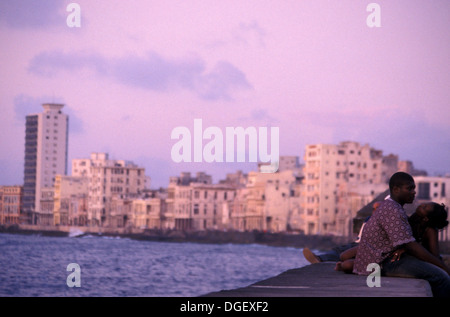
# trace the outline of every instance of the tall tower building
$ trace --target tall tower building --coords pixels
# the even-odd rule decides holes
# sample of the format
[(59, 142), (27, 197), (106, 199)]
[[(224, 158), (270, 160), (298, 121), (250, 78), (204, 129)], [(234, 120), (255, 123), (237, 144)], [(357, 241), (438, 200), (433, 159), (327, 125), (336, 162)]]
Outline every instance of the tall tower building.
[(53, 219), (51, 202), (55, 178), (57, 174), (67, 175), (68, 131), (68, 116), (60, 110), (65, 106), (61, 104), (48, 103), (42, 105), (45, 110), (41, 113), (26, 116), (25, 150), (24, 169), (24, 186), (23, 207), (27, 222), (34, 224), (52, 224)]

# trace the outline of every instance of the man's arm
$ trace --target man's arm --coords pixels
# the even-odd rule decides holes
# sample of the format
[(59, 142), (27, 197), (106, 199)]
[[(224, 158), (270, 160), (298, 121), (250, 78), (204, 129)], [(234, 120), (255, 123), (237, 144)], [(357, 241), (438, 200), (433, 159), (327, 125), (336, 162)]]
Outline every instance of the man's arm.
[(412, 241), (412, 242), (407, 243), (403, 246), (405, 246), (408, 253), (423, 261), (428, 262), (437, 266), (441, 268), (447, 272), (450, 276), (450, 271), (448, 267), (445, 265), (443, 261), (433, 255), (421, 245), (417, 242), (416, 241)]

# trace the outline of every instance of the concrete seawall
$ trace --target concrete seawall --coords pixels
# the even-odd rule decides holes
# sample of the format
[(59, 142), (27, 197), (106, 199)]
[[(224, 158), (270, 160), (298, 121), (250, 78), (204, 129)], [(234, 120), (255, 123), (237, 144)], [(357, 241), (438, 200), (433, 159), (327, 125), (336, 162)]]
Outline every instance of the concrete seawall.
[(278, 275), (242, 288), (230, 290), (224, 290), (203, 295), (202, 297), (286, 297), (431, 297), (432, 293), (429, 283), (425, 280), (409, 278), (380, 277), (380, 287), (369, 287), (367, 284), (367, 277), (348, 274), (334, 270), (335, 263), (327, 262), (313, 264), (300, 268), (289, 270)]

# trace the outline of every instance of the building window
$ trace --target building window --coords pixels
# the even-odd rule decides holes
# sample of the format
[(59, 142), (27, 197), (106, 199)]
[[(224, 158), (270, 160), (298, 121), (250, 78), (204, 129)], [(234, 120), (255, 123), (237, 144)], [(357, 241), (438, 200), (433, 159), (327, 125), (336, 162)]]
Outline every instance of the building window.
[(418, 186), (418, 199), (430, 199), (430, 183), (419, 183)]

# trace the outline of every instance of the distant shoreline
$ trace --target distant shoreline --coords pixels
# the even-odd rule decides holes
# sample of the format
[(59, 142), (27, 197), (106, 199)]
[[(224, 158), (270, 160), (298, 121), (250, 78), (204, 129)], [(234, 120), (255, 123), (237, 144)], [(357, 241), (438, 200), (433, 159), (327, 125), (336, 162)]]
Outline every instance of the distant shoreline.
[[(272, 233), (257, 231), (223, 231), (217, 230), (195, 231), (164, 230), (154, 229), (120, 228), (92, 227), (67, 226), (16, 225), (0, 225), (0, 233), (23, 234), (39, 234), (44, 236), (63, 237), (79, 237), (87, 235), (99, 236), (124, 237), (136, 240), (140, 240), (160, 242), (186, 242), (216, 244), (224, 244), (228, 243), (237, 244), (258, 244), (272, 246), (302, 248), (307, 247), (311, 249), (322, 250), (329, 250), (337, 246), (349, 243), (353, 240), (348, 237), (343, 237), (327, 235), (306, 235), (298, 233), (289, 233), (285, 232), (277, 233)], [(443, 254), (450, 254), (450, 241), (440, 241), (440, 252)]]
[(0, 225), (0, 233), (21, 234), (39, 234), (44, 236), (63, 237), (80, 237), (86, 235), (100, 236), (123, 237), (139, 240), (143, 240), (161, 242), (193, 242), (198, 243), (221, 244), (229, 243), (238, 244), (259, 244), (271, 246), (301, 248), (308, 247), (312, 249), (323, 250), (328, 250), (338, 245), (345, 244), (353, 240), (347, 237), (311, 235), (307, 235), (296, 233), (271, 233), (256, 231), (248, 231), (244, 232), (236, 231), (221, 231), (217, 230), (197, 231), (162, 230), (152, 229), (89, 227), (51, 226), (25, 225)]

